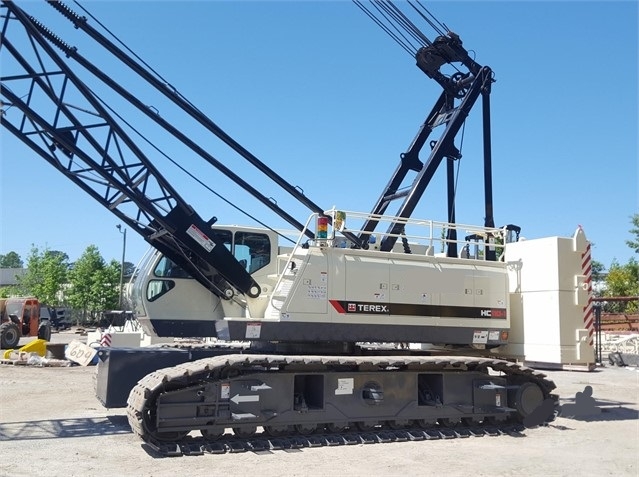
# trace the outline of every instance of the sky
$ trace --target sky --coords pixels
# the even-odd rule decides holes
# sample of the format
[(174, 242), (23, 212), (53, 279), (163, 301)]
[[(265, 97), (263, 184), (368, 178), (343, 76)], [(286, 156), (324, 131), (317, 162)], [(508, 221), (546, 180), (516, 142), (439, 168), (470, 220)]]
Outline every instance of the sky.
[[(366, 212), (371, 210), (442, 90), (417, 67), (413, 59), (351, 1), (105, 1), (79, 2), (87, 11), (233, 138), (321, 207)], [(478, 63), (489, 66), (496, 73), (491, 96), (491, 114), (495, 224), (519, 224), (525, 237), (571, 236), (580, 225), (593, 245), (593, 258), (607, 267), (615, 260), (625, 264), (634, 254), (628, 246), (632, 215), (639, 212), (638, 178), (638, 3), (634, 1), (421, 1), (437, 19), (459, 35)], [(91, 245), (95, 245), (106, 260), (121, 260), (124, 239), (119, 219), (7, 131), (0, 127), (0, 255), (14, 250), (25, 260), (32, 248), (64, 251), (73, 262)], [(238, 208), (272, 227), (290, 227), (211, 166), (132, 110), (94, 79), (85, 80), (105, 101), (123, 114), (145, 139), (134, 136), (141, 146), (151, 142), (219, 195), (196, 183), (158, 153), (150, 153), (155, 165), (184, 199), (205, 219), (216, 216), (219, 224), (258, 225)], [(44, 2), (26, 1), (19, 5), (83, 55), (240, 176), (303, 223), (310, 213), (139, 79)], [(484, 220), (481, 127), (481, 108), (479, 102), (468, 118), (463, 137), (455, 143), (461, 149), (456, 198), (458, 223), (482, 225)], [(446, 219), (445, 168), (440, 168), (412, 217), (439, 220)], [(148, 249), (146, 242), (127, 226), (126, 261), (137, 263)], [(0, 51), (2, 76), (16, 74), (5, 50)], [(424, 22), (417, 25), (432, 41), (437, 34)], [(28, 45), (15, 33), (18, 49), (28, 49)], [(74, 10), (87, 16), (75, 2), (67, 3)]]

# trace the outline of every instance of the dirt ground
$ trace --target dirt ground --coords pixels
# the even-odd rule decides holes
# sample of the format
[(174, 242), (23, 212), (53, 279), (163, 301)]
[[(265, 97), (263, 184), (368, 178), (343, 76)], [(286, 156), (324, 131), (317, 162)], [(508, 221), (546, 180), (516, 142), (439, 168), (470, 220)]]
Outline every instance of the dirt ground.
[[(0, 476), (174, 476), (178, 475), (271, 476), (352, 476), (465, 475), (588, 476), (592, 475), (639, 476), (639, 372), (634, 368), (604, 367), (592, 372), (547, 371), (557, 385), (562, 406), (574, 404), (576, 394), (591, 385), (599, 412), (575, 418), (559, 417), (549, 426), (524, 431), (523, 436), (474, 437), (445, 440), (307, 448), (298, 450), (159, 458), (131, 434), (123, 409), (104, 409), (94, 394), (95, 367), (37, 367), (0, 364)], [(79, 337), (71, 333), (54, 334), (52, 341), (66, 342)]]

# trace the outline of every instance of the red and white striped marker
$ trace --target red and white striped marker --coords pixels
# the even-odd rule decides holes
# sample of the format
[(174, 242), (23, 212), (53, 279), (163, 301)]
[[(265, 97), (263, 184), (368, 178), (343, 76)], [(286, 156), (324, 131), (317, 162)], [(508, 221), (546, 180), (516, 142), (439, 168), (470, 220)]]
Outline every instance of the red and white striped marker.
[(594, 321), (593, 304), (592, 281), (592, 269), (591, 246), (588, 242), (586, 249), (582, 255), (582, 273), (585, 277), (584, 286), (588, 294), (587, 303), (583, 309), (584, 315), (583, 319), (585, 327), (588, 331), (589, 335), (589, 345), (593, 346), (594, 336)]
[(113, 336), (109, 333), (104, 333), (106, 334), (103, 334), (100, 341), (100, 345), (103, 347), (111, 347), (112, 337)]

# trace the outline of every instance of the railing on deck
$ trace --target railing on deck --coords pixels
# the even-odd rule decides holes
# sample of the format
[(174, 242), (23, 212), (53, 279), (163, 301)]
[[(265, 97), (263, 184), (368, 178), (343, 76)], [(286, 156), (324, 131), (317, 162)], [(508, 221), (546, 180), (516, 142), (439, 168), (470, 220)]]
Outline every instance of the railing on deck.
[[(420, 219), (406, 218), (399, 218), (395, 216), (382, 215), (332, 209), (325, 212), (325, 216), (329, 217), (327, 230), (316, 230), (315, 238), (310, 245), (348, 248), (352, 245), (345, 235), (349, 233), (357, 236), (370, 235), (368, 245), (370, 249), (377, 250), (383, 239), (387, 237), (397, 237), (397, 243), (392, 251), (405, 252), (413, 248), (424, 250), (430, 255), (443, 254), (449, 243), (456, 243), (459, 247), (459, 256), (465, 258), (485, 259), (486, 255), (485, 251), (486, 247), (497, 247), (501, 244), (513, 241), (512, 234), (505, 228), (491, 228), (487, 227)], [(386, 232), (366, 232), (361, 228), (365, 222), (373, 220), (383, 226), (393, 223), (399, 223), (404, 225), (403, 233), (397, 234), (390, 234)], [(308, 223), (317, 223), (322, 216), (318, 214), (313, 214)], [(458, 238), (454, 240), (446, 238), (451, 230), (456, 231)]]
[[(292, 276), (296, 271), (291, 265), (295, 253), (302, 248), (315, 247), (324, 247), (351, 248), (354, 243), (347, 237), (371, 235), (367, 244), (369, 250), (378, 250), (382, 239), (391, 235), (387, 233), (375, 233), (365, 232), (362, 228), (364, 223), (373, 220), (380, 224), (400, 223), (404, 225), (403, 232), (394, 236), (398, 239), (392, 252), (439, 256), (445, 256), (444, 251), (449, 243), (456, 243), (460, 249), (459, 257), (486, 260), (486, 248), (491, 247), (501, 248), (502, 244), (515, 241), (512, 231), (506, 228), (494, 228), (410, 218), (400, 218), (393, 216), (331, 209), (321, 214), (315, 213), (310, 216), (278, 277), (271, 296), (271, 303), (274, 308), (279, 309), (274, 300), (281, 300), (285, 298), (278, 293), (286, 276)], [(315, 238), (304, 243), (301, 242), (307, 238), (306, 230), (315, 226)], [(460, 238), (453, 240), (447, 238), (449, 230), (455, 230)]]

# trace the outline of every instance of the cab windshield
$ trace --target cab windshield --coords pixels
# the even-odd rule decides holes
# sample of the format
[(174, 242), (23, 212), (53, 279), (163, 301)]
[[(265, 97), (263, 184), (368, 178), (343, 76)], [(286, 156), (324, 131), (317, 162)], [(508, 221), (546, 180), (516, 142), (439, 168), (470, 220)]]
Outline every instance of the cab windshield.
[(15, 315), (20, 317), (23, 313), (22, 312), (24, 305), (24, 303), (18, 302), (14, 303), (7, 303), (6, 306), (6, 311), (7, 315)]

